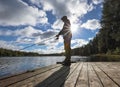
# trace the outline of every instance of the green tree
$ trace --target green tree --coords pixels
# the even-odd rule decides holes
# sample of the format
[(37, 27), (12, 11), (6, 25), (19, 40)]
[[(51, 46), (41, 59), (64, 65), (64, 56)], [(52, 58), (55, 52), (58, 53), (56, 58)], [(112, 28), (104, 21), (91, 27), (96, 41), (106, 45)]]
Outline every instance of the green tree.
[(101, 28), (95, 38), (86, 45), (82, 47), (79, 48), (79, 54), (82, 55), (89, 55), (99, 53), (108, 53), (113, 54), (117, 53), (115, 54), (120, 54), (119, 49), (120, 51), (120, 0), (104, 0), (102, 14), (101, 24)]

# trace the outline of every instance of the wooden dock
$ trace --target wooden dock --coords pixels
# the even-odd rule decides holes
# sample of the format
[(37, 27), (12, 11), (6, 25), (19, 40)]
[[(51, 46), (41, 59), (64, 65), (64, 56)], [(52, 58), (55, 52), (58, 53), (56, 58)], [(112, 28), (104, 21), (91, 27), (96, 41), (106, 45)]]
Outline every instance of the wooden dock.
[(17, 75), (6, 78), (0, 79), (0, 87), (120, 87), (120, 62), (80, 62), (76, 63), (71, 63), (73, 64), (69, 67), (58, 64), (42, 68), (32, 71), (31, 71)]

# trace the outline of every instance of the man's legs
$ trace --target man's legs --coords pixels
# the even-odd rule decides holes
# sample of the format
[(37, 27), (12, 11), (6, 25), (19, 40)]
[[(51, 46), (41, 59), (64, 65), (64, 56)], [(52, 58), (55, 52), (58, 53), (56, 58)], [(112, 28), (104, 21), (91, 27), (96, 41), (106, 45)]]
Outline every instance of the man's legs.
[(71, 52), (70, 41), (68, 42), (64, 42), (65, 53), (66, 59), (65, 57), (65, 61), (70, 62), (71, 58)]
[(69, 37), (65, 38), (64, 39), (64, 43), (65, 55), (66, 59), (65, 57), (64, 64), (62, 65), (70, 65), (71, 63), (71, 37), (67, 38)]

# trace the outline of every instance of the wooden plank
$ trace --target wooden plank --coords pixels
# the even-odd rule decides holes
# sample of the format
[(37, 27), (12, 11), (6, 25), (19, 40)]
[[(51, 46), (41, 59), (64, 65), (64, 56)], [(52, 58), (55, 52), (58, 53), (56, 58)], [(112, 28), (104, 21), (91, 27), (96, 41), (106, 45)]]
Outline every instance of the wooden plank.
[(0, 87), (35, 87), (120, 87), (120, 62), (84, 62), (80, 62), (78, 63), (72, 63), (70, 67), (68, 66), (63, 66), (60, 64), (53, 65), (48, 67), (46, 67), (29, 72), (24, 73), (17, 75), (2, 79), (0, 79)]
[(45, 79), (47, 78), (55, 72), (59, 70), (62, 66), (60, 67), (54, 68), (50, 70), (40, 74), (38, 74), (34, 76), (33, 76), (30, 78), (24, 80), (11, 85), (8, 87), (20, 87), (25, 86), (29, 87), (30, 83), (32, 87), (33, 85), (34, 87), (37, 83), (41, 82)]
[(64, 87), (74, 87), (76, 83), (77, 79), (77, 78), (79, 75), (80, 71), (82, 68), (83, 63), (80, 63), (79, 65), (69, 77), (65, 82), (63, 86)]
[(78, 67), (79, 63), (75, 63), (77, 64), (73, 67), (70, 67), (69, 70), (62, 75), (60, 76), (62, 77), (60, 77), (53, 82), (54, 83), (48, 84), (50, 85), (46, 87), (60, 87), (64, 86), (64, 82), (65, 82), (67, 78), (70, 78), (68, 77), (72, 74), (70, 73), (74, 73), (72, 72)]
[(101, 65), (100, 66), (107, 68), (112, 71), (114, 71), (115, 75), (119, 76), (120, 78), (120, 62), (103, 62), (101, 63), (96, 63)]
[(101, 70), (93, 63), (92, 62), (92, 66), (98, 77), (99, 79), (100, 77), (100, 81), (101, 80), (104, 87), (118, 87), (106, 74)]
[(89, 83), (90, 87), (103, 87), (103, 86), (100, 80), (97, 76), (91, 65), (91, 63), (88, 64), (89, 77)]
[(84, 62), (83, 67), (77, 81), (76, 86), (77, 87), (88, 87), (88, 82), (87, 69), (87, 63), (85, 63)]
[[(120, 86), (120, 72), (119, 67), (118, 69), (114, 69), (116, 68), (119, 66), (117, 65), (113, 65), (113, 63), (103, 63), (105, 64), (100, 63), (96, 63), (96, 66), (104, 72), (116, 85)], [(109, 65), (108, 66), (108, 64), (109, 64)]]
[(22, 81), (26, 79), (31, 78), (31, 77), (41, 73), (43, 73), (50, 70), (61, 66), (62, 65), (50, 65), (52, 66), (45, 67), (38, 69), (35, 70), (30, 72), (31, 71), (20, 74), (12, 76), (6, 78), (0, 79), (0, 87), (4, 87), (18, 82)]
[[(73, 64), (69, 67), (70, 66), (63, 66), (62, 68), (55, 72), (50, 76), (44, 80), (40, 83), (35, 86), (37, 87), (46, 87), (51, 85), (49, 84), (51, 84), (61, 77), (63, 74), (69, 71), (70, 67), (72, 68), (77, 64)], [(39, 80), (41, 78), (40, 76)]]
[(89, 79), (90, 81), (89, 72), (89, 66), (87, 61), (87, 71), (88, 83), (88, 87), (90, 87), (90, 84)]

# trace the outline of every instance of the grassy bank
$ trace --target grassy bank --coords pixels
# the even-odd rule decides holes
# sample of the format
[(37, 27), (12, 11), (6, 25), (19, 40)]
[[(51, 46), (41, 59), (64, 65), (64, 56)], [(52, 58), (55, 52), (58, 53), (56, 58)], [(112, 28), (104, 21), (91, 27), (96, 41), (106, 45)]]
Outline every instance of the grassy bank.
[(97, 54), (89, 56), (91, 57), (91, 61), (120, 61), (120, 55), (114, 55), (102, 54)]
[(92, 55), (92, 57), (97, 57), (102, 58), (100, 57), (107, 58), (120, 58), (120, 55), (115, 55), (103, 54), (94, 54), (96, 55)]

